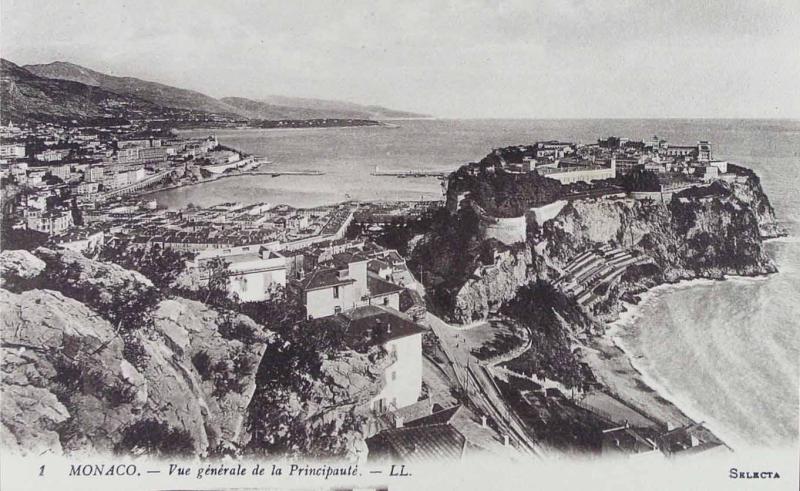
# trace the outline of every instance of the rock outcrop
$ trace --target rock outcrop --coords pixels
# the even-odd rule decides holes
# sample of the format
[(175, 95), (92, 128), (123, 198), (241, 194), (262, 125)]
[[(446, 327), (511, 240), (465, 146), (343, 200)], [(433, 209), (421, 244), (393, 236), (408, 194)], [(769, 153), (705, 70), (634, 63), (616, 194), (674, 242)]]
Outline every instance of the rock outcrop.
[(33, 280), (39, 276), (46, 268), (46, 263), (26, 250), (9, 250), (0, 255), (0, 287), (4, 287), (15, 288), (19, 285)]
[(526, 244), (512, 249), (497, 253), (493, 264), (486, 266), (479, 266), (475, 272), (459, 290), (456, 294), (454, 308), (450, 317), (454, 322), (467, 323), (485, 318), (489, 311), (514, 298), (519, 287), (535, 279), (538, 272), (534, 266), (531, 250)]
[(302, 384), (288, 384), (278, 389), (271, 386), (264, 387), (253, 400), (253, 404), (270, 406), (271, 411), (264, 411), (264, 407), (251, 407), (251, 431), (259, 448), (253, 449), (256, 453), (277, 451), (292, 456), (310, 458), (328, 458), (335, 457), (350, 461), (364, 460), (367, 453), (365, 439), (378, 431), (382, 423), (372, 412), (372, 401), (385, 386), (384, 373), (392, 358), (374, 347), (367, 354), (353, 351), (338, 352), (335, 356), (324, 356), (318, 373), (313, 376), (307, 373)]
[[(443, 283), (447, 289), (428, 284), (434, 291), (430, 298), (438, 300), (438, 313), (454, 322), (465, 323), (486, 317), (491, 309), (512, 298), (519, 287), (536, 279), (553, 278), (570, 261), (582, 252), (598, 246), (609, 245), (640, 253), (652, 258), (654, 267), (644, 270), (649, 278), (636, 277), (634, 290), (652, 286), (654, 282), (668, 282), (696, 278), (721, 278), (727, 275), (757, 275), (776, 271), (775, 266), (766, 255), (762, 245), (762, 238), (781, 234), (771, 206), (754, 172), (733, 165), (738, 177), (734, 182), (719, 182), (677, 193), (668, 204), (649, 200), (589, 198), (571, 200), (543, 223), (530, 226), (526, 246), (511, 254), (497, 254), (500, 249), (479, 233), (472, 233), (469, 250), (481, 251), (482, 256), (487, 256), (486, 247), (492, 247), (497, 258), (493, 265), (474, 266), (475, 262), (463, 262), (464, 267), (474, 268), (464, 274), (450, 276), (460, 282), (454, 285)], [(419, 254), (432, 255), (424, 264), (435, 266), (438, 262), (458, 264), (447, 257), (437, 260), (438, 251), (458, 250), (441, 242), (449, 237), (434, 230), (430, 233), (436, 240), (423, 239)], [(454, 174), (455, 191), (463, 191), (463, 183), (480, 177), (465, 177), (463, 172)], [(473, 183), (472, 188), (481, 189), (480, 185)], [(423, 247), (434, 243), (437, 247)]]
[(38, 288), (17, 292), (0, 290), (2, 317), (2, 432), (6, 447), (21, 454), (38, 454), (42, 451), (97, 454), (119, 449), (128, 428), (140, 421), (155, 420), (186, 434), (194, 454), (201, 455), (215, 449), (239, 445), (246, 411), (255, 388), (255, 372), (270, 335), (245, 316), (223, 315), (198, 302), (180, 298), (156, 299), (147, 311), (133, 312), (139, 323), (117, 313), (114, 306), (128, 306), (151, 291), (152, 285), (145, 277), (110, 264), (93, 261), (73, 253), (39, 250), (42, 261), (31, 260), (27, 253), (6, 251), (1, 254), (3, 264), (29, 264), (14, 273)]

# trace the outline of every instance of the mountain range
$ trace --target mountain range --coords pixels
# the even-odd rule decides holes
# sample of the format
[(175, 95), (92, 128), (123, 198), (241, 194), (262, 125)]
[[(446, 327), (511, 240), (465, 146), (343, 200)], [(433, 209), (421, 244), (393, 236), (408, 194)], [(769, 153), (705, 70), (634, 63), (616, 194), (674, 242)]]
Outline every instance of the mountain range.
[(269, 96), (259, 100), (236, 97), (215, 98), (199, 92), (135, 78), (110, 75), (71, 63), (59, 61), (53, 63), (19, 66), (3, 58), (0, 65), (0, 96), (3, 106), (3, 119), (42, 120), (149, 117), (162, 117), (167, 119), (196, 120), (210, 119), (249, 120), (326, 119), (382, 119), (420, 117), (424, 115), (394, 110), (379, 106), (370, 106), (340, 101), (274, 96)]

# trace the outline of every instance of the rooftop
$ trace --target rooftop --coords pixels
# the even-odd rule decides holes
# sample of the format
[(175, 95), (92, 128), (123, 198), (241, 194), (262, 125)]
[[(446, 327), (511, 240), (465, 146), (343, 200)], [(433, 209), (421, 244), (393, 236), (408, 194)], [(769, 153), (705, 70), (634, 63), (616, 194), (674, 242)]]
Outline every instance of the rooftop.
[(349, 278), (341, 278), (337, 269), (319, 269), (307, 275), (303, 280), (301, 284), (303, 290), (315, 290), (353, 283), (355, 282), (355, 279)]
[(337, 315), (348, 324), (346, 334), (350, 338), (367, 339), (378, 341), (382, 344), (388, 341), (426, 332), (423, 328), (399, 312), (392, 309), (371, 305), (357, 308), (349, 312)]
[(385, 295), (397, 292), (400, 292), (405, 288), (384, 280), (374, 274), (368, 273), (367, 278), (367, 285), (371, 297)]

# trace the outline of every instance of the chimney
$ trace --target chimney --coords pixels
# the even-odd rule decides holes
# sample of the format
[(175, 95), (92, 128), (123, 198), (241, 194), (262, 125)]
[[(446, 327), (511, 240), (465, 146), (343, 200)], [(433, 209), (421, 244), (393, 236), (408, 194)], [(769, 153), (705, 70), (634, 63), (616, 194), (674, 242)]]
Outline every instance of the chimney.
[(504, 441), (503, 444), (505, 447), (509, 447), (510, 445), (510, 439), (508, 435), (504, 433), (503, 437)]
[(404, 425), (404, 418), (401, 416), (395, 416), (395, 428), (402, 428)]
[(675, 429), (675, 426), (673, 422), (671, 421), (667, 421), (667, 431), (671, 431)]
[(694, 433), (692, 433), (691, 435), (690, 433), (691, 442), (691, 446), (694, 447), (698, 446), (701, 442), (700, 441)]
[(483, 428), (487, 428), (487, 418), (484, 414), (484, 416), (481, 416), (481, 425)]

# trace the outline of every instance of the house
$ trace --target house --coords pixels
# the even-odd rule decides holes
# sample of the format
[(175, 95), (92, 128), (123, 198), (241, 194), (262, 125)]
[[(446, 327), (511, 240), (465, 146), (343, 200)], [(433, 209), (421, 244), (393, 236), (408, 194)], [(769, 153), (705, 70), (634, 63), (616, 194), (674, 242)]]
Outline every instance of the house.
[(322, 268), (314, 271), (307, 275), (300, 283), (303, 304), (305, 305), (307, 318), (318, 318), (337, 314), (355, 307), (358, 300), (355, 296), (355, 290), (353, 286), (357, 281), (349, 276), (347, 272), (331, 268)]
[(39, 153), (35, 154), (35, 159), (41, 161), (51, 162), (55, 161), (59, 161), (67, 157), (70, 153), (70, 149), (49, 149)]
[(380, 414), (417, 403), (422, 392), (422, 334), (426, 331), (406, 316), (393, 309), (373, 305), (359, 307), (347, 312), (314, 321), (315, 328), (326, 328), (326, 324), (335, 323), (342, 327), (348, 344), (381, 345), (393, 361), (385, 370), (385, 384), (381, 392), (371, 399), (372, 410)]
[(353, 292), (353, 296), (356, 301), (364, 301), (369, 292), (367, 269), (368, 259), (360, 254), (348, 252), (335, 253), (330, 260), (324, 263), (324, 266), (330, 265), (340, 272), (355, 280)]
[(368, 272), (369, 259), (360, 253), (342, 252), (333, 255), (330, 259), (320, 264), (319, 268), (306, 275), (298, 284), (306, 310), (307, 317), (316, 318), (328, 316), (347, 311), (363, 305), (380, 305), (400, 310), (400, 293), (403, 288), (382, 278), (376, 274)]
[(72, 214), (68, 211), (57, 211), (47, 211), (30, 213), (27, 217), (27, 229), (52, 234), (59, 234), (69, 229), (73, 225)]
[(715, 180), (719, 178), (720, 174), (720, 170), (717, 166), (708, 165), (703, 168), (703, 172), (702, 179), (707, 182)]
[(267, 249), (263, 249), (258, 253), (245, 254), (229, 256), (224, 259), (229, 263), (228, 268), (231, 274), (229, 286), (230, 292), (236, 294), (242, 302), (255, 301), (263, 301), (272, 298), (278, 288), (284, 288), (286, 284), (286, 269), (285, 258), (277, 252)]
[(244, 252), (239, 249), (228, 254), (221, 253), (212, 255), (196, 260), (194, 266), (201, 268), (214, 258), (219, 258), (228, 264), (229, 283), (228, 287), (229, 293), (235, 294), (241, 302), (254, 302), (270, 300), (279, 288), (286, 287), (286, 260), (282, 255), (268, 248), (260, 247), (258, 251)]
[(11, 143), (9, 144), (4, 144), (0, 145), (0, 157), (5, 158), (24, 158), (26, 154), (26, 145), (19, 143)]
[(490, 427), (486, 417), (479, 418), (467, 408), (461, 405), (456, 405), (405, 423), (401, 418), (395, 418), (395, 428), (385, 429), (366, 440), (369, 451), (368, 460), (372, 462), (425, 463), (433, 461), (459, 461), (466, 457), (485, 454), (510, 455), (513, 451), (506, 436), (502, 436)]
[(390, 280), (393, 269), (391, 265), (387, 262), (383, 260), (379, 259), (373, 259), (368, 262), (368, 272), (372, 273), (386, 280)]
[(100, 181), (103, 178), (104, 174), (105, 167), (101, 166), (90, 166), (85, 173), (86, 179), (87, 181), (96, 182)]
[(60, 178), (63, 181), (67, 181), (71, 174), (72, 170), (70, 165), (63, 165), (59, 166), (53, 166), (48, 168), (50, 175)]
[(373, 273), (367, 273), (367, 284), (368, 290), (367, 295), (367, 303), (371, 305), (380, 305), (390, 307), (396, 310), (400, 311), (400, 294), (404, 288), (381, 278)]

